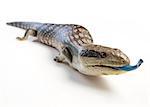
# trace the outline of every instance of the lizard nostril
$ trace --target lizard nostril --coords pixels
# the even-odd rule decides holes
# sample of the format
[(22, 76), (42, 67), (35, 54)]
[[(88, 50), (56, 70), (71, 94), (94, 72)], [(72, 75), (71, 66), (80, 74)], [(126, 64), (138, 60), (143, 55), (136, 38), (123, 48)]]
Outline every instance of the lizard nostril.
[(125, 64), (127, 62), (124, 60), (122, 60), (122, 64)]
[(120, 52), (120, 50), (116, 48), (114, 48), (115, 51)]

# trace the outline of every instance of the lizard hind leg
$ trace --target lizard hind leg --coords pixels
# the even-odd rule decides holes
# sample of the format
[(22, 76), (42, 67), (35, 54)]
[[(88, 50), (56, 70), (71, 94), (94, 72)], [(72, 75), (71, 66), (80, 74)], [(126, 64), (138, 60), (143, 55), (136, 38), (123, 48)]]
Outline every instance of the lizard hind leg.
[(33, 37), (37, 36), (37, 31), (35, 30), (30, 29), (26, 30), (26, 31), (23, 37), (19, 37), (15, 38), (21, 41), (26, 40), (27, 40), (30, 34), (30, 36), (35, 36)]

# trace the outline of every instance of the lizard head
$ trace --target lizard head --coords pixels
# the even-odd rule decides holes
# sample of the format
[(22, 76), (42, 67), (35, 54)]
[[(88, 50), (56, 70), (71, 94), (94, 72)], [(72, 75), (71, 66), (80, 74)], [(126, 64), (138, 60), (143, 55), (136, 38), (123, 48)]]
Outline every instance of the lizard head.
[[(107, 47), (99, 45), (95, 45), (91, 44), (89, 45), (83, 46), (85, 47), (81, 50), (80, 54), (81, 64), (82, 64), (84, 69), (87, 70), (92, 73), (92, 72), (103, 74), (118, 74), (122, 73), (121, 70), (121, 67), (128, 66), (130, 64), (130, 60), (129, 59), (121, 50), (114, 48)], [(116, 69), (119, 68), (120, 68), (120, 69)]]
[[(78, 48), (70, 44), (69, 46), (67, 43), (68, 49), (63, 53), (69, 53), (69, 54), (65, 56), (72, 56), (67, 58), (70, 59), (71, 62), (73, 67), (80, 71), (80, 72), (84, 74), (96, 76), (101, 75), (115, 75), (125, 73), (125, 72), (137, 69), (143, 62), (143, 61), (141, 58), (135, 66), (129, 65), (130, 64), (130, 60), (129, 59), (121, 50), (114, 48), (107, 47), (99, 45), (90, 44), (82, 45), (82, 47)], [(77, 56), (79, 57), (76, 57)]]

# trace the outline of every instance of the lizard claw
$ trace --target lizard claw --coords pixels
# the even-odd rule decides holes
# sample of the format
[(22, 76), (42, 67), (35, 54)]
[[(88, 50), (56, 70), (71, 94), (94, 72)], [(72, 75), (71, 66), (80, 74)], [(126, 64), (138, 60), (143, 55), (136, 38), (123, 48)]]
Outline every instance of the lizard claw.
[(57, 55), (54, 59), (54, 61), (59, 62), (59, 63), (62, 62), (61, 58), (58, 56)]

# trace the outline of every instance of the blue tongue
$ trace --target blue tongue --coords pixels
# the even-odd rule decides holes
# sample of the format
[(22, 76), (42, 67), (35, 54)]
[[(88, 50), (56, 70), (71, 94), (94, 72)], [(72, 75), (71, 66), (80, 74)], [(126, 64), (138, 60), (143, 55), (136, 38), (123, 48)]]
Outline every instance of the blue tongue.
[(143, 62), (143, 61), (144, 60), (140, 59), (137, 64), (133, 66), (129, 65), (121, 67), (114, 67), (115, 69), (120, 70), (129, 71), (137, 69)]

